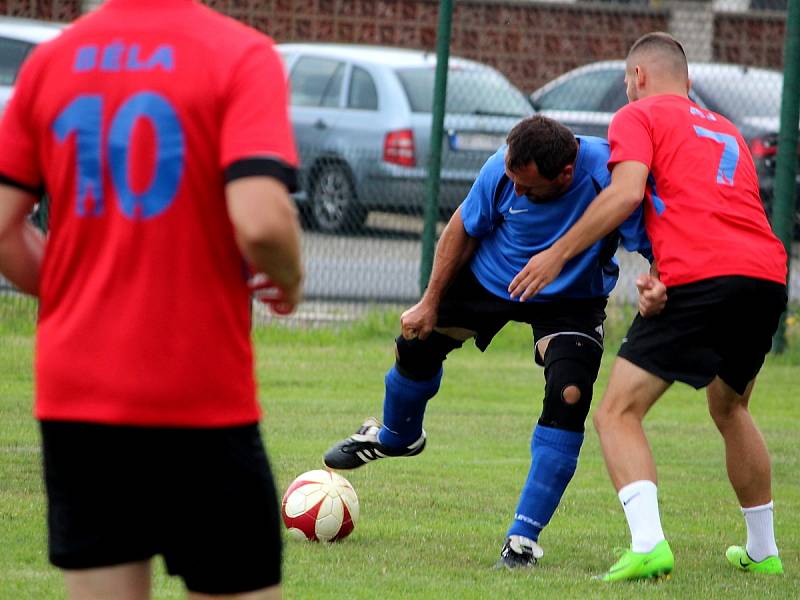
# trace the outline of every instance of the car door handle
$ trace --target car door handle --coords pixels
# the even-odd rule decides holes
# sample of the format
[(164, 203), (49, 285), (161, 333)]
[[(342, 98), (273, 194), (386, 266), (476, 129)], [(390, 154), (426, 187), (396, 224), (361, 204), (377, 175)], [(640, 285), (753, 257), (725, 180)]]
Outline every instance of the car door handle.
[(321, 119), (319, 119), (314, 123), (313, 128), (322, 130), (327, 128), (327, 125), (325, 121)]

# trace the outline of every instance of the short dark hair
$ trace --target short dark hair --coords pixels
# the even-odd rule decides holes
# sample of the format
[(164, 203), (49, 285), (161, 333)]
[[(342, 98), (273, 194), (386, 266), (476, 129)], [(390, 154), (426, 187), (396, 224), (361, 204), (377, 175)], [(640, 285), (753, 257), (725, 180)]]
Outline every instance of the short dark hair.
[(535, 115), (519, 122), (509, 133), (506, 140), (508, 145), (506, 160), (506, 166), (512, 172), (528, 166), (531, 162), (535, 163), (540, 174), (544, 177), (551, 180), (556, 178), (567, 165), (574, 163), (577, 155), (578, 147), (574, 134), (566, 127), (555, 120), (539, 115)]
[(655, 53), (667, 60), (669, 65), (676, 74), (688, 76), (688, 64), (685, 51), (681, 43), (674, 37), (668, 33), (660, 31), (654, 31), (646, 34), (637, 39), (631, 47), (626, 58), (629, 60), (636, 54), (650, 52)]

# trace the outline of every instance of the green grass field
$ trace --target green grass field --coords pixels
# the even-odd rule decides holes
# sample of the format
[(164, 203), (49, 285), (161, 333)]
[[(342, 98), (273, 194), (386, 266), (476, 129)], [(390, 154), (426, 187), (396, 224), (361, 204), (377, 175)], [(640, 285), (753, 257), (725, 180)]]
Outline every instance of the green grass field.
[[(426, 422), (429, 446), (420, 457), (382, 461), (346, 475), (359, 493), (362, 516), (352, 536), (339, 544), (323, 545), (286, 541), (284, 596), (289, 599), (530, 597), (535, 598), (797, 598), (800, 594), (800, 470), (798, 390), (800, 351), (796, 338), (789, 354), (768, 359), (754, 396), (753, 411), (772, 451), (777, 534), (787, 575), (767, 579), (733, 571), (724, 560), (725, 547), (745, 540), (744, 523), (726, 479), (721, 441), (706, 412), (704, 394), (676, 385), (653, 410), (646, 424), (659, 468), (662, 522), (676, 557), (676, 571), (669, 582), (609, 586), (589, 580), (612, 563), (615, 549), (629, 544), (623, 513), (606, 475), (595, 432), (589, 429), (577, 473), (563, 502), (540, 541), (546, 553), (538, 569), (520, 573), (492, 570), (529, 466), (529, 437), (541, 404), (543, 375), (532, 363), (529, 330), (520, 324), (507, 327), (484, 355), (469, 345), (448, 358), (441, 392), (429, 405)], [(366, 415), (381, 416), (384, 373), (391, 363), (398, 312), (391, 310), (338, 329), (301, 330), (282, 327), (260, 327), (255, 333), (262, 401), (266, 409), (263, 429), (281, 491), (300, 472), (321, 467), (321, 454), (333, 442), (351, 433)], [(37, 430), (31, 415), (32, 310), (0, 308), (0, 600), (63, 598), (60, 575), (47, 564), (43, 498)], [(599, 400), (627, 315), (610, 316), (609, 343), (595, 398)], [(154, 598), (183, 598), (181, 582), (166, 577), (157, 565)]]

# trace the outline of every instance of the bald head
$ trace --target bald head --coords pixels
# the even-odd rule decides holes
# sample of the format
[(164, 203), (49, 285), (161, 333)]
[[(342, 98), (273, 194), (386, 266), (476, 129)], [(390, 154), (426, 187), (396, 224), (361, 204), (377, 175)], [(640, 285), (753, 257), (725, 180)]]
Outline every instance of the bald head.
[(633, 100), (655, 94), (672, 93), (687, 95), (689, 84), (687, 59), (682, 46), (673, 36), (664, 32), (651, 32), (641, 37), (631, 46), (626, 61), (626, 77), (629, 99)]

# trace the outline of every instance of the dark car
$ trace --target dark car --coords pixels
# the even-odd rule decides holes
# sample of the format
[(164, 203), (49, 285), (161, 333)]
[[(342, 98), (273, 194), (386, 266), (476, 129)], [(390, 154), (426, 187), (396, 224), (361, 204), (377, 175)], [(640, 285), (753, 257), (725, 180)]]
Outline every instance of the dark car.
[[(758, 172), (762, 198), (767, 212), (771, 217), (783, 75), (779, 71), (720, 63), (693, 63), (688, 66), (691, 83), (690, 97), (697, 104), (727, 117), (738, 127), (749, 146)], [(531, 94), (531, 102), (538, 111), (562, 122), (576, 133), (606, 137), (609, 123), (614, 113), (627, 102), (624, 80), (625, 61), (606, 61), (587, 65), (568, 72), (548, 83)], [(795, 230), (799, 229), (798, 211), (795, 215)]]

